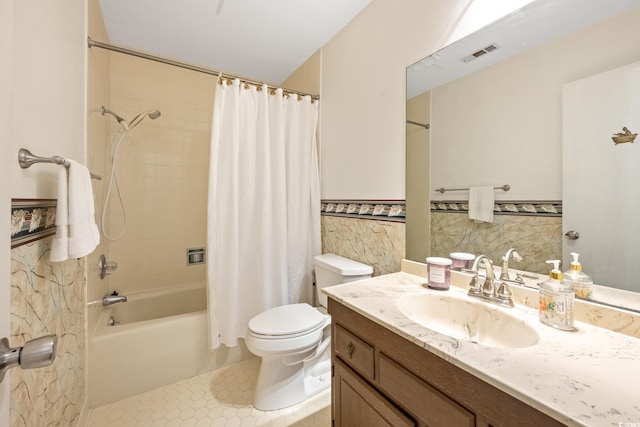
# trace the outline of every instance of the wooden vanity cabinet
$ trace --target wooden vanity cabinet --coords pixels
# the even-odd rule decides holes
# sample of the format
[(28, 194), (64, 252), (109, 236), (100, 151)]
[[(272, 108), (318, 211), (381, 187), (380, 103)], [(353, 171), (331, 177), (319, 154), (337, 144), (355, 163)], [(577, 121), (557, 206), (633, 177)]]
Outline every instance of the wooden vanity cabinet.
[(555, 427), (563, 424), (385, 328), (329, 298), (329, 312), (332, 317), (332, 415), (334, 427), (515, 427)]

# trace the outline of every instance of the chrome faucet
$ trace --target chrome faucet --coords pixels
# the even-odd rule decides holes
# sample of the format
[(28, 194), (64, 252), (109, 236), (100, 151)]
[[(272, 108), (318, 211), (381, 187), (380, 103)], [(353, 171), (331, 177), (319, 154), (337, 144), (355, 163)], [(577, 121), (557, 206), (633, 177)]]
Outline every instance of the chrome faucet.
[(105, 306), (111, 305), (117, 303), (123, 302), (127, 302), (127, 297), (125, 296), (119, 296), (117, 292), (113, 292), (112, 294), (105, 294), (102, 298), (102, 305)]
[[(485, 255), (479, 255), (475, 260), (472, 267), (474, 274), (471, 280), (468, 295), (472, 297), (478, 298), (504, 306), (510, 307), (514, 306), (511, 296), (511, 292), (508, 286), (505, 282), (499, 280), (495, 280), (492, 261)], [(479, 283), (479, 274), (478, 269), (482, 262), (486, 270), (485, 279), (481, 287)]]
[(500, 277), (500, 281), (510, 281), (515, 283), (524, 284), (524, 279), (518, 275), (517, 275), (515, 279), (511, 279), (509, 273), (509, 259), (513, 257), (518, 263), (523, 260), (522, 256), (518, 253), (516, 249), (510, 248), (506, 253), (506, 255), (502, 257), (502, 267)]

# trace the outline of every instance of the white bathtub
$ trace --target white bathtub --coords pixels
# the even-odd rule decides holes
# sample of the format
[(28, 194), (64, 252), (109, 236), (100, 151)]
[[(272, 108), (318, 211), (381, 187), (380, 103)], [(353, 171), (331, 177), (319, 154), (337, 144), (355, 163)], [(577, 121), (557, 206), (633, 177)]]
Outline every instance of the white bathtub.
[[(206, 308), (206, 290), (202, 283), (140, 294), (128, 295), (128, 302), (111, 305), (105, 312), (90, 342), (89, 357), (89, 406), (93, 408), (151, 390), (155, 388), (210, 371), (251, 356), (243, 345), (230, 349), (223, 346), (213, 351), (208, 350), (208, 324)], [(111, 316), (120, 323), (114, 326), (108, 326)]]

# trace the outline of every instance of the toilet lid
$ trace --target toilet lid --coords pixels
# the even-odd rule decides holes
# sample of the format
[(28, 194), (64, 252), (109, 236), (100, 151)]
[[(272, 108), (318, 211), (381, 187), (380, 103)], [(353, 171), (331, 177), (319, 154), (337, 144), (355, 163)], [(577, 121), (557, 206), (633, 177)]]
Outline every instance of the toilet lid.
[(249, 330), (255, 334), (270, 336), (279, 336), (296, 335), (319, 328), (324, 323), (327, 316), (322, 314), (316, 309), (305, 303), (299, 303), (275, 307), (259, 314), (250, 320), (248, 326)]

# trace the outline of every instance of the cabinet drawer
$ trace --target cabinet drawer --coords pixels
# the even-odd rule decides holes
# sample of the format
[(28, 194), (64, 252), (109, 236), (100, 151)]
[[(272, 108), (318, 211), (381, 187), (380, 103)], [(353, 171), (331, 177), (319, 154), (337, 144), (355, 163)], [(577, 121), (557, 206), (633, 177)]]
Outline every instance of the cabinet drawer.
[(411, 413), (431, 427), (470, 427), (475, 426), (475, 415), (464, 408), (381, 353), (379, 359), (379, 386), (397, 402), (402, 402), (403, 406)]
[(355, 370), (365, 377), (372, 380), (374, 379), (374, 348), (370, 345), (336, 323), (334, 334), (332, 338), (334, 347), (334, 352), (344, 361)]
[(334, 406), (334, 419), (336, 427), (415, 427), (415, 423), (356, 374), (337, 358), (334, 363), (335, 371), (333, 380)]

